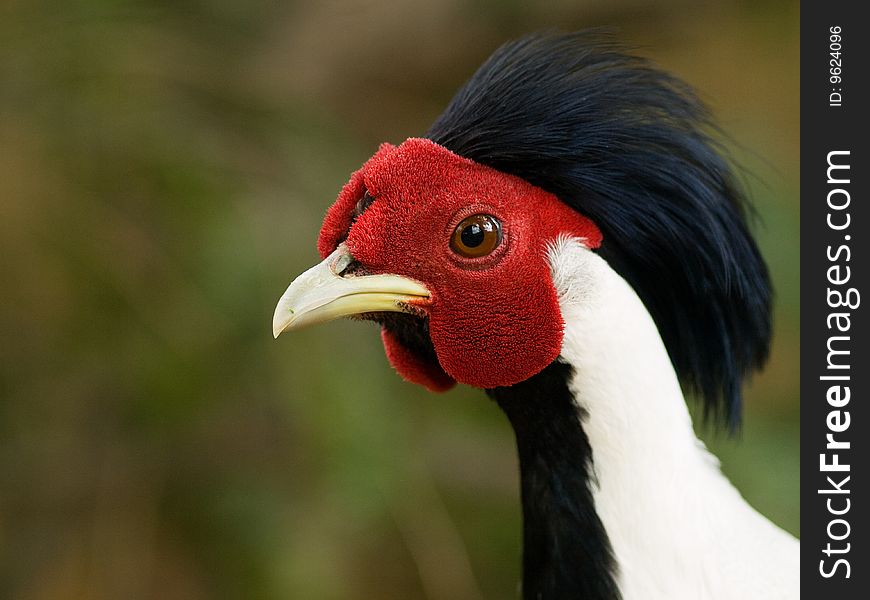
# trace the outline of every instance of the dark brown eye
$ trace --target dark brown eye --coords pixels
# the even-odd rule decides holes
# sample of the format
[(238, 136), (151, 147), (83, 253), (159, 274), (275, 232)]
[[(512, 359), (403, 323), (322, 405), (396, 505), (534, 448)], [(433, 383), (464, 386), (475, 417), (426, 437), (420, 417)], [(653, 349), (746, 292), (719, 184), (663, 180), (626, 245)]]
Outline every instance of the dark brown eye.
[(359, 200), (356, 205), (353, 212), (352, 219), (355, 221), (358, 217), (362, 215), (365, 210), (371, 205), (374, 199), (367, 191)]
[(451, 249), (461, 256), (469, 258), (476, 258), (488, 255), (498, 247), (502, 239), (501, 227), (499, 221), (493, 216), (482, 214), (477, 214), (465, 218), (456, 228), (451, 238)]

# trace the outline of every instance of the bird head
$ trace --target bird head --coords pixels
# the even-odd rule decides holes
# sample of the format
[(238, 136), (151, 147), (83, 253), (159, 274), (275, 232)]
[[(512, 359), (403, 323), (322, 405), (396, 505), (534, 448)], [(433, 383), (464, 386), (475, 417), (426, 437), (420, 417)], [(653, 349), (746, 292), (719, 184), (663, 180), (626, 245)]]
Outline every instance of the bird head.
[(591, 248), (598, 247), (602, 238), (597, 226), (551, 194), (523, 180), (459, 156), (428, 139), (412, 138), (397, 146), (386, 144), (351, 178), (328, 213), (317, 244), (324, 263), (292, 283), (277, 307), (273, 324), (275, 335), (295, 326), (350, 314), (363, 315), (380, 323), (387, 356), (402, 377), (433, 390), (446, 390), (456, 381), (482, 388), (512, 385), (533, 376), (557, 358), (561, 347), (563, 322), (547, 259), (547, 247), (562, 235), (575, 237)]
[(351, 178), (326, 216), (318, 246), (323, 262), (294, 280), (279, 302), (273, 321), (273, 334), (341, 316), (360, 316), (379, 322), (387, 355), (401, 376), (434, 390), (445, 390), (457, 381), (484, 388), (513, 385), (535, 375), (559, 356), (564, 323), (548, 259), (548, 247), (566, 235), (598, 253), (636, 292), (655, 322), (678, 377), (704, 400), (707, 414), (724, 417), (732, 428), (739, 422), (742, 380), (766, 360), (770, 339), (770, 286), (767, 270), (747, 227), (745, 197), (721, 148), (707, 110), (688, 86), (595, 31), (572, 34), (535, 34), (502, 46), (472, 75), (423, 138), (412, 138), (397, 146), (385, 144)]

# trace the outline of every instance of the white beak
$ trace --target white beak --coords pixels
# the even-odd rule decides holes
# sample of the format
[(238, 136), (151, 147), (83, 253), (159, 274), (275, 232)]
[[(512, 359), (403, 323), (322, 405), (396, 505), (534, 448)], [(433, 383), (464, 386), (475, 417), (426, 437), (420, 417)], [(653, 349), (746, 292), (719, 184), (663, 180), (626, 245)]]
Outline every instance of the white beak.
[(371, 312), (413, 312), (409, 305), (429, 298), (429, 291), (417, 281), (396, 275), (341, 275), (353, 260), (343, 242), (331, 255), (293, 280), (278, 302), (273, 317), (273, 334), (276, 339), (282, 332), (332, 320), (343, 316)]

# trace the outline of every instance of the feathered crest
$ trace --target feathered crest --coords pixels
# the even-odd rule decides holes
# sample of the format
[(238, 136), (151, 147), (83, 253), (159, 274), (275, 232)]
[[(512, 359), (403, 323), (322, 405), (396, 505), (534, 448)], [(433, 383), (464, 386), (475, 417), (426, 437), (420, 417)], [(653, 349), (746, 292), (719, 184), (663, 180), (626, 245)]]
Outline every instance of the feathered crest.
[(681, 381), (704, 398), (706, 415), (723, 418), (733, 429), (740, 423), (741, 385), (745, 376), (765, 362), (769, 349), (771, 291), (766, 267), (746, 226), (746, 200), (718, 144), (710, 136), (716, 133), (707, 110), (688, 86), (630, 53), (599, 31), (566, 34), (537, 34), (511, 42), (498, 49), (459, 91), (425, 136), (458, 154), (522, 178), (554, 194), (597, 224), (605, 237), (599, 253), (631, 284), (654, 318)]

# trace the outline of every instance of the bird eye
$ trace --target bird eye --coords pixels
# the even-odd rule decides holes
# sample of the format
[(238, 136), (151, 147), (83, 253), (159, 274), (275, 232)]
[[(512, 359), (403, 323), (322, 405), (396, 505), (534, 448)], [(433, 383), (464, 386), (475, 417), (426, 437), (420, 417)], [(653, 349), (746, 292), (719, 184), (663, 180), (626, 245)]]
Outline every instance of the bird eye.
[(469, 258), (476, 258), (488, 255), (498, 247), (502, 239), (501, 225), (495, 217), (483, 214), (477, 214), (465, 218), (456, 228), (452, 235), (450, 245), (452, 250), (461, 256)]
[(374, 199), (367, 191), (359, 200), (356, 205), (353, 212), (352, 219), (355, 221), (358, 217), (362, 215), (365, 210), (371, 205)]

